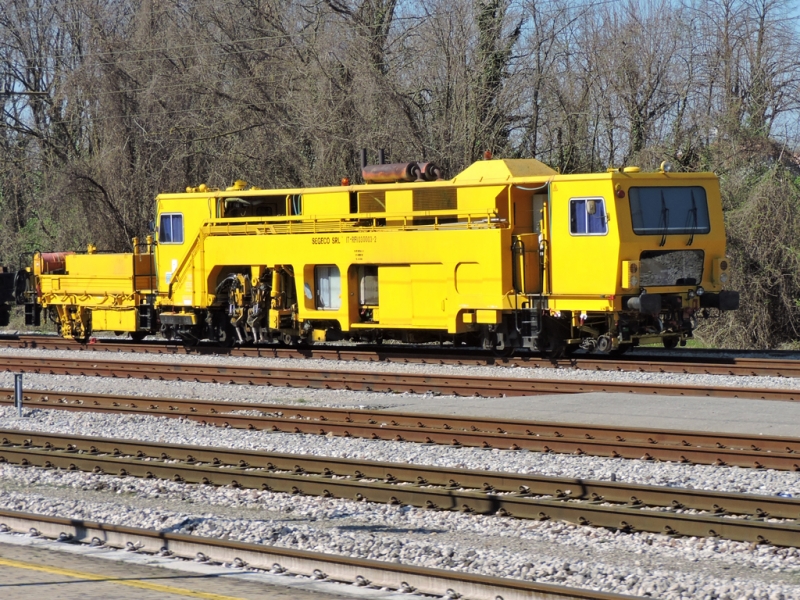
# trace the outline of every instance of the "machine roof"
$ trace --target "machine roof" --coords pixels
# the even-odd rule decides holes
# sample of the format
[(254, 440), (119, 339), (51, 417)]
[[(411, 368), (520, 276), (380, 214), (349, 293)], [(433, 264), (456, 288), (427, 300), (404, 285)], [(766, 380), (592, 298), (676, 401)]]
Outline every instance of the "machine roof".
[(456, 176), (453, 180), (458, 183), (476, 182), (485, 183), (492, 181), (505, 182), (515, 178), (523, 178), (558, 175), (556, 171), (545, 164), (535, 159), (495, 159), (493, 160), (477, 161)]

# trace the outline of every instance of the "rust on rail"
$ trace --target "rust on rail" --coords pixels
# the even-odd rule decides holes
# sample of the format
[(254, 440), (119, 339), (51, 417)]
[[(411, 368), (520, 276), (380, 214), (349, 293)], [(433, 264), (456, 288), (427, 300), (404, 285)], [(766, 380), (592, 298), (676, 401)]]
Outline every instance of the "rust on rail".
[(195, 364), (99, 359), (95, 356), (91, 358), (58, 358), (37, 356), (4, 356), (3, 370), (13, 372), (187, 381), (327, 389), (385, 392), (433, 393), (462, 396), (494, 397), (597, 392), (698, 397), (719, 397), (787, 401), (800, 401), (800, 390), (786, 389), (678, 384), (671, 385), (628, 382), (582, 381), (520, 377), (482, 377), (451, 374), (441, 375), (410, 373), (241, 366), (208, 364)]
[[(734, 434), (547, 422), (447, 415), (424, 414), (362, 409), (351, 409), (151, 397), (26, 390), (23, 402), (30, 407), (126, 414), (147, 414), (164, 417), (189, 419), (203, 423), (236, 428), (266, 430), (278, 432), (363, 438), (473, 447), (524, 450), (636, 459), (647, 457), (654, 460), (800, 471), (800, 439), (780, 436), (753, 436)], [(0, 404), (13, 405), (13, 390), (0, 387)]]
[(699, 490), (493, 472), (274, 453), (11, 430), (0, 430), (0, 462), (16, 465), (164, 479), (208, 485), (224, 485), (292, 494), (332, 497), (445, 510), (539, 520), (551, 519), (628, 531), (670, 532), (692, 536), (717, 536), (740, 541), (765, 542), (781, 546), (797, 546), (800, 541), (800, 528), (795, 520), (800, 513), (800, 499)]
[(595, 371), (675, 373), (720, 375), (800, 377), (800, 359), (775, 357), (773, 352), (766, 358), (739, 356), (737, 351), (721, 351), (724, 355), (709, 356), (705, 353), (649, 356), (645, 355), (612, 356), (592, 354), (578, 354), (568, 358), (554, 359), (531, 353), (509, 357), (498, 357), (481, 350), (446, 347), (432, 348), (428, 346), (350, 346), (322, 345), (292, 348), (270, 345), (227, 348), (203, 344), (188, 347), (163, 340), (155, 340), (138, 343), (128, 340), (98, 339), (92, 343), (84, 344), (50, 335), (0, 335), (0, 345), (17, 348), (84, 351), (95, 353), (135, 353), (159, 355), (187, 354), (250, 357), (329, 360), (355, 362), (383, 362), (411, 364), (482, 366), (493, 365), (534, 368), (565, 368)]

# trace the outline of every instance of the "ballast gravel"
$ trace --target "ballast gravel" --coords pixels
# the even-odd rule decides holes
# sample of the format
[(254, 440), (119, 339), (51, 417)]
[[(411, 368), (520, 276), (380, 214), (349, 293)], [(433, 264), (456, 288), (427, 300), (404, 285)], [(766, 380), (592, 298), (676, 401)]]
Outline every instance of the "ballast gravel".
[[(302, 498), (257, 491), (207, 487), (88, 474), (0, 466), (0, 506), (7, 509), (110, 522), (206, 536), (224, 536), (243, 541), (488, 574), (502, 573), (511, 577), (607, 591), (665, 598), (800, 598), (800, 551), (719, 540), (669, 537), (649, 534), (626, 534), (559, 523), (543, 523), (430, 511), (332, 499)], [(146, 416), (129, 416), (32, 409), (20, 419), (13, 408), (1, 408), (0, 423), (9, 428), (206, 445), (463, 468), (519, 472), (767, 494), (800, 492), (800, 474), (781, 472), (534, 453), (416, 445), (404, 443), (225, 429), (186, 421)]]
[(121, 415), (53, 410), (26, 409), (24, 418), (19, 418), (13, 407), (0, 407), (0, 422), (4, 428), (101, 437), (111, 437), (163, 443), (184, 444), (409, 464), (430, 465), (449, 468), (526, 473), (560, 477), (610, 481), (766, 495), (787, 494), (800, 497), (800, 472), (750, 469), (674, 463), (655, 463), (648, 461), (506, 450), (424, 445), (402, 442), (293, 434), (258, 430), (241, 430), (202, 425), (192, 421), (141, 415)]
[(800, 550), (701, 538), (674, 539), (663, 535), (619, 533), (556, 522), (535, 522), (332, 499), (308, 498), (282, 494), (70, 472), (29, 469), (0, 465), (0, 508), (147, 528), (163, 531), (234, 540), (489, 575), (494, 575), (612, 592), (669, 599), (697, 598), (714, 599), (751, 598), (769, 600), (786, 600), (800, 596)]
[(87, 360), (92, 356), (104, 361), (133, 361), (207, 365), (273, 368), (299, 368), (311, 370), (344, 371), (359, 371), (488, 377), (499, 377), (521, 379), (555, 379), (600, 382), (619, 382), (676, 385), (745, 387), (784, 389), (800, 389), (800, 378), (790, 378), (767, 376), (736, 376), (666, 373), (637, 372), (595, 371), (575, 369), (542, 367), (490, 366), (440, 365), (410, 363), (406, 364), (380, 362), (274, 358), (195, 355), (145, 355), (133, 353), (81, 353), (65, 350), (51, 350), (0, 348), (0, 356), (48, 356), (54, 358), (82, 359)]
[[(552, 522), (541, 523), (353, 502), (87, 474), (17, 468), (0, 464), (0, 505), (4, 508), (233, 539), (479, 573), (507, 576), (598, 590), (663, 598), (738, 598), (779, 599), (800, 598), (800, 551), (711, 539), (677, 538), (648, 534), (627, 534)], [(772, 471), (478, 449), (223, 429), (172, 419), (28, 409), (20, 420), (13, 409), (0, 407), (0, 426), (9, 428), (362, 459), (537, 474), (761, 494), (800, 495), (800, 474)], [(530, 369), (405, 365), (195, 356), (114, 355), (118, 360), (132, 360), (429, 373), (517, 377), (772, 387), (800, 387), (798, 380), (766, 377), (731, 377), (635, 373), (606, 373), (557, 369)], [(399, 396), (358, 392), (39, 375), (25, 375), (25, 386), (39, 389), (256, 402), (359, 406), (362, 401)], [(75, 352), (35, 351), (31, 353), (75, 358)], [(12, 386), (12, 374), (0, 374), (0, 386)], [(0, 354), (21, 355), (29, 352), (0, 350)]]

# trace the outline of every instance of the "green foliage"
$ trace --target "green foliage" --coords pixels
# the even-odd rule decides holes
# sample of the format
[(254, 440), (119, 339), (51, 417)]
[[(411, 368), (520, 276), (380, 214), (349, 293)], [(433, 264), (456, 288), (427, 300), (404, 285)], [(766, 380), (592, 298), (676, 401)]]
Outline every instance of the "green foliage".
[(741, 308), (733, 313), (725, 314), (711, 330), (710, 338), (718, 345), (748, 348), (773, 348), (782, 346), (800, 337), (800, 245), (800, 188), (793, 173), (783, 165), (774, 165), (759, 174), (753, 173), (746, 178), (746, 184), (727, 178), (722, 181), (723, 196), (736, 195), (735, 201), (727, 200), (726, 222), (728, 237), (728, 254), (732, 261), (733, 271), (729, 289), (739, 290), (741, 294)]
[(32, 217), (26, 221), (17, 234), (18, 241), (17, 248), (21, 254), (26, 255), (32, 254), (33, 252), (47, 249), (50, 241), (45, 234), (38, 218)]

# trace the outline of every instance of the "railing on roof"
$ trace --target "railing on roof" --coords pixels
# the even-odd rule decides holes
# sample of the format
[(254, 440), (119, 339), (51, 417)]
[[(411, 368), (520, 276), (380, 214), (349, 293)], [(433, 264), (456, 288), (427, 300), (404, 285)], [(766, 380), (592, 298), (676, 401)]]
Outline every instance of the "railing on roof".
[(495, 229), (508, 227), (507, 220), (498, 218), (496, 213), (461, 213), (449, 210), (395, 213), (383, 213), (331, 218), (286, 217), (282, 218), (264, 217), (256, 219), (252, 217), (243, 217), (215, 220), (208, 223), (203, 228), (208, 235), (271, 235), (395, 231)]

